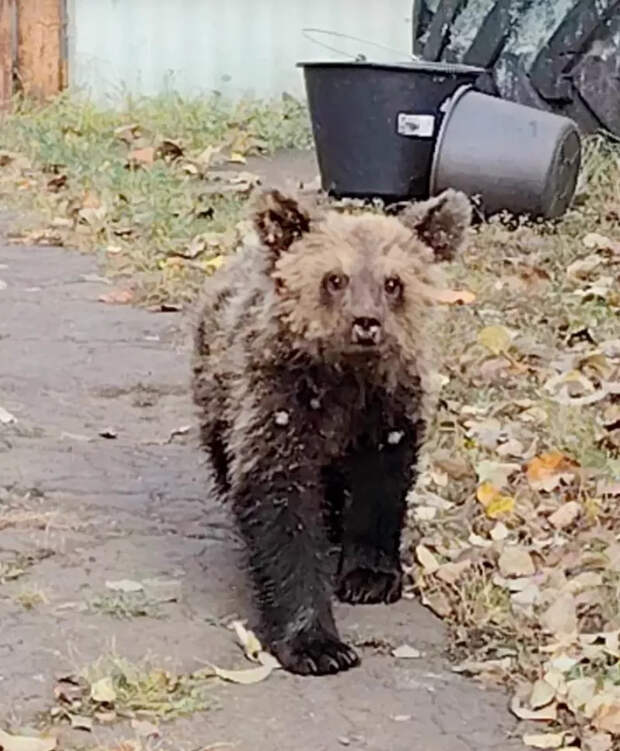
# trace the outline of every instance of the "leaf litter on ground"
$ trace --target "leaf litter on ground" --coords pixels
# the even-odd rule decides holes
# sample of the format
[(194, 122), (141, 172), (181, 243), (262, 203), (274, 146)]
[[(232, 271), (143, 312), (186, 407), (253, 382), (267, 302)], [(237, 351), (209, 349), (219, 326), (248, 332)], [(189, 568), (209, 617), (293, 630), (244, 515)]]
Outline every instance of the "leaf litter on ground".
[[(452, 286), (473, 291), (475, 303), (443, 310), (436, 333), (443, 353), (437, 367), (445, 374), (438, 410), (422, 455), (420, 479), (411, 500), (411, 591), (449, 623), (453, 635), (451, 651), (459, 670), (486, 682), (505, 684), (512, 693), (511, 710), (524, 726), (521, 738), (530, 748), (576, 748), (603, 751), (616, 747), (620, 734), (620, 504), (620, 388), (619, 296), (620, 282), (620, 164), (618, 147), (597, 138), (587, 141), (584, 165), (587, 189), (584, 200), (552, 224), (499, 216), (471, 231), (469, 246), (448, 272)], [(439, 469), (445, 457), (465, 470), (454, 474)]]

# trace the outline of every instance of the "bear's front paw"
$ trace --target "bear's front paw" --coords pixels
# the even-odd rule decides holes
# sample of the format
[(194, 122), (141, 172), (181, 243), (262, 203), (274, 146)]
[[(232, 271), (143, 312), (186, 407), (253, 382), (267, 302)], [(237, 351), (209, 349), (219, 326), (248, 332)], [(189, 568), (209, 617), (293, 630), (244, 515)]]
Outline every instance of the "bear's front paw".
[(332, 674), (349, 669), (356, 666), (360, 663), (360, 658), (354, 650), (334, 636), (326, 632), (318, 630), (303, 632), (289, 640), (274, 646), (273, 651), (283, 668), (290, 672), (302, 675), (321, 675)]
[(338, 598), (343, 602), (354, 604), (362, 604), (393, 603), (400, 599), (402, 592), (402, 572), (397, 569), (386, 571), (360, 567), (352, 570), (341, 576), (336, 593)]

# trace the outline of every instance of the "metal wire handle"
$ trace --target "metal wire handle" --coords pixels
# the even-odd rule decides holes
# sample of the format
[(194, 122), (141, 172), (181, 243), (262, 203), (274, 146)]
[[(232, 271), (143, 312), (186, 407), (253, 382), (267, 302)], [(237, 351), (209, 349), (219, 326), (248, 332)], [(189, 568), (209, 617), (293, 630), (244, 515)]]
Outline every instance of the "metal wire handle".
[(419, 56), (411, 53), (405, 53), (385, 45), (338, 32), (330, 31), (317, 28), (307, 27), (302, 29), (303, 36), (310, 41), (342, 56), (364, 62), (367, 58), (361, 52), (356, 56), (338, 49), (313, 38), (309, 33), (317, 33), (354, 41), (376, 47), (400, 55), (404, 55), (409, 58), (415, 60), (419, 60)]

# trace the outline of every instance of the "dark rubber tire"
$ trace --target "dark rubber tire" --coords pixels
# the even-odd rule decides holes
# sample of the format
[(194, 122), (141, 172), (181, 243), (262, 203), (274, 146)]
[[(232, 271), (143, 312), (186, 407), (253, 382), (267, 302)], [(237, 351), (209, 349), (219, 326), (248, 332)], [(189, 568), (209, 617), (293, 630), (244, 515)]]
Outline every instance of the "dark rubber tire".
[(481, 87), (489, 93), (496, 93), (507, 99), (571, 117), (584, 133), (607, 131), (620, 138), (620, 0), (417, 0), (413, 23), (413, 51), (427, 60), (457, 62), (484, 67), (489, 70), (488, 78)]

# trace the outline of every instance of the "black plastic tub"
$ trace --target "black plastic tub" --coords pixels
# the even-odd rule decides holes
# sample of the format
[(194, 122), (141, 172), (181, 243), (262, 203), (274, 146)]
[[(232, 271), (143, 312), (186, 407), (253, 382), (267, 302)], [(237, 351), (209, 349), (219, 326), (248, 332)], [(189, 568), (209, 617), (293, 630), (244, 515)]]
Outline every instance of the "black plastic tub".
[(442, 106), (463, 84), (475, 85), (476, 81), (486, 71), (476, 67), (419, 61), (384, 64), (368, 62), (311, 62), (298, 64), (303, 69), (313, 132), (323, 189), (336, 197), (381, 198), (386, 202), (427, 197), (435, 142), (444, 114)]

